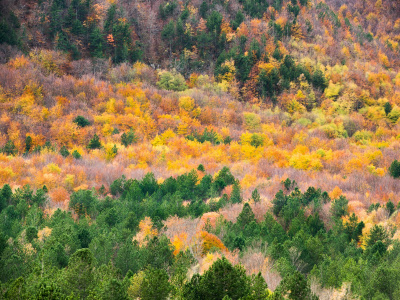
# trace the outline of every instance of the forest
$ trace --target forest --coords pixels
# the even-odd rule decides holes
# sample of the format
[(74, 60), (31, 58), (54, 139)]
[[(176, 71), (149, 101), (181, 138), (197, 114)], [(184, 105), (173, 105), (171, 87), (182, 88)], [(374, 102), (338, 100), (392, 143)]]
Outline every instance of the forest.
[(400, 2), (396, 0), (132, 0), (2, 0), (0, 9), (0, 299), (213, 299), (217, 300), (340, 299), (400, 299), (400, 107)]

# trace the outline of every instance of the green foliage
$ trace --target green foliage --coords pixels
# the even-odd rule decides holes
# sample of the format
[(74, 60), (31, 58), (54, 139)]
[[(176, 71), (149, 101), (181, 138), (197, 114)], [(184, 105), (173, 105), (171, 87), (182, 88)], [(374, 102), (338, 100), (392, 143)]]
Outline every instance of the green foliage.
[(14, 142), (10, 140), (9, 140), (2, 149), (2, 152), (7, 155), (13, 155), (13, 156), (17, 154), (18, 152), (18, 150), (14, 144)]
[(244, 229), (246, 225), (248, 225), (252, 222), (256, 222), (255, 216), (249, 204), (247, 203), (245, 203), (243, 207), (242, 211), (237, 218), (237, 222), (236, 225), (243, 229)]
[(257, 189), (257, 188), (253, 190), (252, 194), (252, 198), (255, 203), (256, 203), (260, 202), (261, 198), (260, 199), (260, 195)]
[(288, 275), (283, 279), (279, 285), (278, 290), (283, 294), (288, 295), (288, 298), (294, 300), (313, 299), (310, 288), (304, 275), (297, 271), (292, 274)]
[(328, 87), (328, 83), (326, 78), (321, 70), (318, 69), (312, 74), (311, 81), (314, 87), (322, 91), (323, 91)]
[(25, 141), (25, 149), (26, 153), (29, 153), (30, 149), (31, 151), (32, 143), (32, 138), (30, 136), (26, 136)]
[(161, 299), (159, 300), (168, 299), (169, 294), (171, 290), (171, 285), (169, 282), (169, 277), (166, 271), (164, 270), (150, 268), (145, 271), (145, 276), (140, 286), (140, 298), (144, 300)]
[(82, 158), (81, 157), (81, 154), (76, 150), (74, 150), (72, 154), (73, 158), (78, 159)]
[(102, 146), (99, 138), (97, 134), (95, 134), (93, 138), (90, 141), (87, 147), (87, 148), (92, 149), (100, 149)]
[(243, 199), (242, 198), (241, 193), (241, 189), (238, 181), (234, 181), (236, 182), (233, 185), (233, 187), (230, 199), (232, 203), (241, 203)]
[(334, 200), (332, 204), (331, 211), (333, 216), (337, 218), (340, 218), (348, 214), (348, 201), (344, 196), (340, 196), (339, 198)]
[(216, 132), (212, 129), (209, 131), (206, 127), (201, 135), (196, 131), (195, 131), (186, 137), (188, 140), (192, 140), (192, 141), (196, 140), (201, 143), (203, 143), (207, 141), (213, 144), (220, 144), (220, 140), (219, 140)]
[(393, 108), (387, 116), (388, 119), (394, 124), (399, 120), (400, 116), (400, 108), (398, 106), (394, 106)]
[(72, 255), (69, 261), (68, 266), (65, 270), (63, 277), (64, 283), (63, 281), (64, 289), (70, 293), (72, 292), (80, 298), (83, 299), (88, 297), (90, 291), (95, 283), (94, 278), (94, 269), (95, 261), (93, 255), (89, 249), (85, 248), (79, 250)]
[(70, 153), (66, 147), (67, 146), (63, 146), (60, 150), (60, 154), (64, 157), (68, 157), (70, 154)]
[(388, 212), (390, 217), (394, 212), (395, 210), (395, 206), (394, 203), (390, 200), (386, 203), (386, 209)]
[(392, 110), (392, 106), (390, 102), (385, 102), (384, 106), (385, 114), (388, 115)]
[(28, 242), (32, 242), (34, 238), (35, 238), (39, 237), (37, 236), (38, 230), (34, 227), (31, 226), (26, 229), (26, 237), (28, 241)]
[(79, 191), (72, 193), (70, 197), (69, 208), (74, 210), (75, 212), (78, 216), (82, 216), (86, 214), (90, 214), (94, 212), (95, 207), (97, 200), (93, 194), (92, 191), (88, 190), (79, 190)]
[(159, 81), (157, 82), (157, 86), (163, 89), (175, 91), (183, 91), (187, 89), (187, 86), (184, 77), (180, 74), (175, 71), (171, 72), (165, 71), (163, 71), (159, 73)]
[(394, 178), (399, 178), (400, 176), (400, 162), (396, 160), (394, 160), (391, 164), (388, 170), (390, 175)]
[(121, 136), (121, 142), (126, 148), (129, 144), (130, 145), (137, 142), (138, 138), (137, 137), (132, 129), (130, 129), (128, 133), (126, 133), (124, 132)]
[[(250, 290), (250, 279), (246, 276), (245, 271), (240, 265), (232, 266), (226, 258), (219, 259), (201, 276), (197, 274), (192, 277), (191, 281), (186, 284), (184, 288), (184, 299), (223, 299), (226, 295), (232, 299), (239, 299), (249, 294)], [(224, 277), (224, 281), (220, 279)]]
[(78, 115), (80, 116), (78, 116), (72, 121), (75, 123), (80, 127), (84, 127), (92, 125), (91, 124), (85, 117)]

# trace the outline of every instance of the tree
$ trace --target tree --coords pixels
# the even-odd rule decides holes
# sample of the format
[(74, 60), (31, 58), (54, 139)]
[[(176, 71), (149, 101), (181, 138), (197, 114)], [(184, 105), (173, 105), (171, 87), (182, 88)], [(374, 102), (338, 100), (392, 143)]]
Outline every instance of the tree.
[(348, 201), (342, 194), (337, 200), (336, 198), (332, 204), (331, 211), (333, 216), (337, 218), (339, 218), (343, 216), (348, 214)]
[(252, 193), (252, 198), (255, 203), (261, 202), (260, 201), (260, 195), (257, 189), (254, 189)]
[(233, 186), (233, 187), (230, 199), (232, 203), (240, 203), (242, 202), (241, 191), (240, 186), (238, 181), (236, 181)]
[(92, 149), (100, 149), (102, 146), (99, 138), (97, 134), (95, 134), (93, 138), (90, 141), (87, 147), (87, 148)]
[(177, 91), (183, 91), (187, 89), (186, 81), (185, 80), (183, 76), (175, 71), (171, 72), (165, 71), (163, 71), (159, 73), (159, 81), (157, 82), (157, 86), (163, 89)]
[(243, 230), (245, 226), (250, 224), (252, 221), (256, 222), (256, 219), (254, 214), (249, 204), (247, 203), (245, 203), (243, 207), (242, 211), (237, 218), (237, 225)]
[(74, 210), (78, 215), (78, 216), (82, 216), (88, 213), (88, 214), (92, 213), (95, 207), (97, 200), (93, 194), (91, 190), (80, 190), (78, 191), (73, 193), (70, 197), (69, 208)]
[(399, 178), (400, 176), (400, 162), (396, 160), (394, 160), (390, 166), (388, 170), (390, 175), (394, 178)]
[(250, 295), (249, 295), (243, 299), (247, 300), (262, 300), (267, 299), (269, 294), (268, 290), (268, 286), (260, 272), (256, 276), (254, 273), (251, 277), (251, 285), (250, 289), (251, 289)]
[(90, 55), (93, 57), (97, 58), (101, 58), (103, 57), (104, 47), (104, 39), (100, 29), (96, 27), (94, 30), (92, 30), (89, 36), (89, 43)]
[(366, 241), (368, 247), (372, 246), (379, 241), (381, 241), (386, 247), (388, 246), (390, 242), (388, 233), (387, 232), (383, 226), (379, 225), (374, 225), (374, 226), (370, 231), (370, 232)]
[(386, 203), (386, 209), (388, 212), (390, 217), (393, 213), (394, 213), (395, 209), (394, 203), (390, 200)]
[(388, 115), (392, 110), (392, 106), (390, 102), (385, 102), (384, 106), (385, 114)]
[(82, 116), (78, 115), (74, 120), (73, 122), (77, 124), (80, 127), (85, 127), (90, 125), (91, 123), (87, 119)]
[(174, 41), (175, 33), (175, 25), (173, 20), (169, 20), (171, 21), (165, 25), (161, 32), (161, 36), (164, 41), (169, 45), (170, 53), (172, 52), (172, 46)]
[(74, 150), (72, 154), (73, 158), (78, 159), (82, 158), (81, 157), (81, 154), (76, 150)]
[(26, 153), (29, 153), (30, 149), (31, 151), (32, 143), (32, 138), (28, 135), (27, 137), (26, 135), (25, 142), (25, 149)]
[(171, 284), (169, 283), (169, 279), (168, 275), (165, 270), (149, 268), (149, 269), (145, 271), (145, 275), (142, 282), (140, 286), (140, 298), (144, 300), (150, 300), (157, 299), (161, 300), (168, 299), (169, 294), (172, 288)]
[(70, 154), (70, 153), (66, 147), (67, 146), (63, 146), (60, 150), (60, 154), (64, 157), (68, 157)]
[(92, 253), (89, 249), (85, 248), (84, 249), (80, 249), (73, 254), (70, 259), (68, 264), (68, 268), (64, 272), (64, 282), (63, 280), (64, 289), (68, 291), (73, 293), (80, 298), (83, 299), (87, 298), (91, 289), (97, 285), (94, 279), (94, 265), (95, 261)]
[(282, 294), (287, 295), (289, 299), (298, 300), (312, 299), (311, 296), (311, 292), (306, 279), (304, 275), (297, 271), (286, 276), (279, 284), (278, 289)]
[(191, 281), (186, 284), (184, 288), (184, 299), (222, 299), (227, 296), (234, 300), (244, 297), (250, 293), (250, 279), (246, 276), (245, 271), (241, 265), (232, 266), (226, 258), (222, 258), (213, 263), (210, 269), (205, 272), (202, 276), (198, 275), (193, 276)]
[(17, 154), (18, 152), (18, 151), (13, 141), (9, 140), (5, 145), (1, 151), (7, 155), (13, 155), (13, 156)]
[(311, 81), (314, 87), (323, 91), (328, 87), (328, 83), (326, 78), (321, 70), (317, 69), (313, 74), (311, 78)]
[(121, 136), (121, 143), (126, 147), (131, 144), (136, 143), (138, 138), (137, 137), (132, 129), (130, 129), (128, 133), (123, 133)]

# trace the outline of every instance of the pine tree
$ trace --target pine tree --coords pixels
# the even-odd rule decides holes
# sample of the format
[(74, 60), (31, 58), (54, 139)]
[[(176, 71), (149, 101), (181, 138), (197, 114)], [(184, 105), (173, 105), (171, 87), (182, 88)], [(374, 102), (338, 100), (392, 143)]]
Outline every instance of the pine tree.
[(67, 146), (63, 146), (60, 150), (60, 154), (64, 157), (68, 157), (70, 154), (70, 153), (66, 147)]
[(396, 160), (394, 160), (390, 166), (388, 170), (390, 175), (394, 178), (399, 178), (400, 176), (400, 162)]
[(170, 49), (170, 53), (172, 53), (172, 48), (175, 36), (175, 26), (173, 21), (171, 20), (170, 22), (165, 25), (161, 32), (161, 36), (164, 41), (168, 44)]
[(260, 195), (257, 189), (254, 189), (252, 193), (252, 198), (255, 203), (256, 203), (260, 202), (261, 198), (260, 199)]
[(236, 181), (233, 186), (233, 187), (230, 200), (231, 200), (232, 203), (241, 203), (242, 201), (240, 185), (239, 185), (238, 181)]
[(87, 147), (90, 149), (100, 149), (102, 147), (101, 144), (100, 140), (97, 134), (95, 134), (93, 138), (90, 141)]
[(25, 141), (25, 150), (28, 154), (31, 149), (32, 145), (32, 138), (30, 136), (26, 136)]
[(7, 155), (15, 155), (19, 152), (18, 151), (13, 141), (9, 140), (5, 145), (2, 150), (2, 152), (6, 154)]
[(247, 203), (245, 203), (243, 207), (242, 211), (237, 218), (237, 225), (243, 230), (245, 226), (249, 224), (254, 221), (255, 223), (256, 221), (255, 216), (249, 204)]

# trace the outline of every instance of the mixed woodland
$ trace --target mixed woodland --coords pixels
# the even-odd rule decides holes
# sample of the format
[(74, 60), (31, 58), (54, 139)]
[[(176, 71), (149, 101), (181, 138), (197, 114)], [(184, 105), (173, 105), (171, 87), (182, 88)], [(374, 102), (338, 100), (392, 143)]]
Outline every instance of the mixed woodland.
[(400, 299), (400, 131), (400, 2), (396, 0), (169, 0), (2, 0), (0, 9), (0, 299), (233, 299), (251, 300), (274, 299)]

